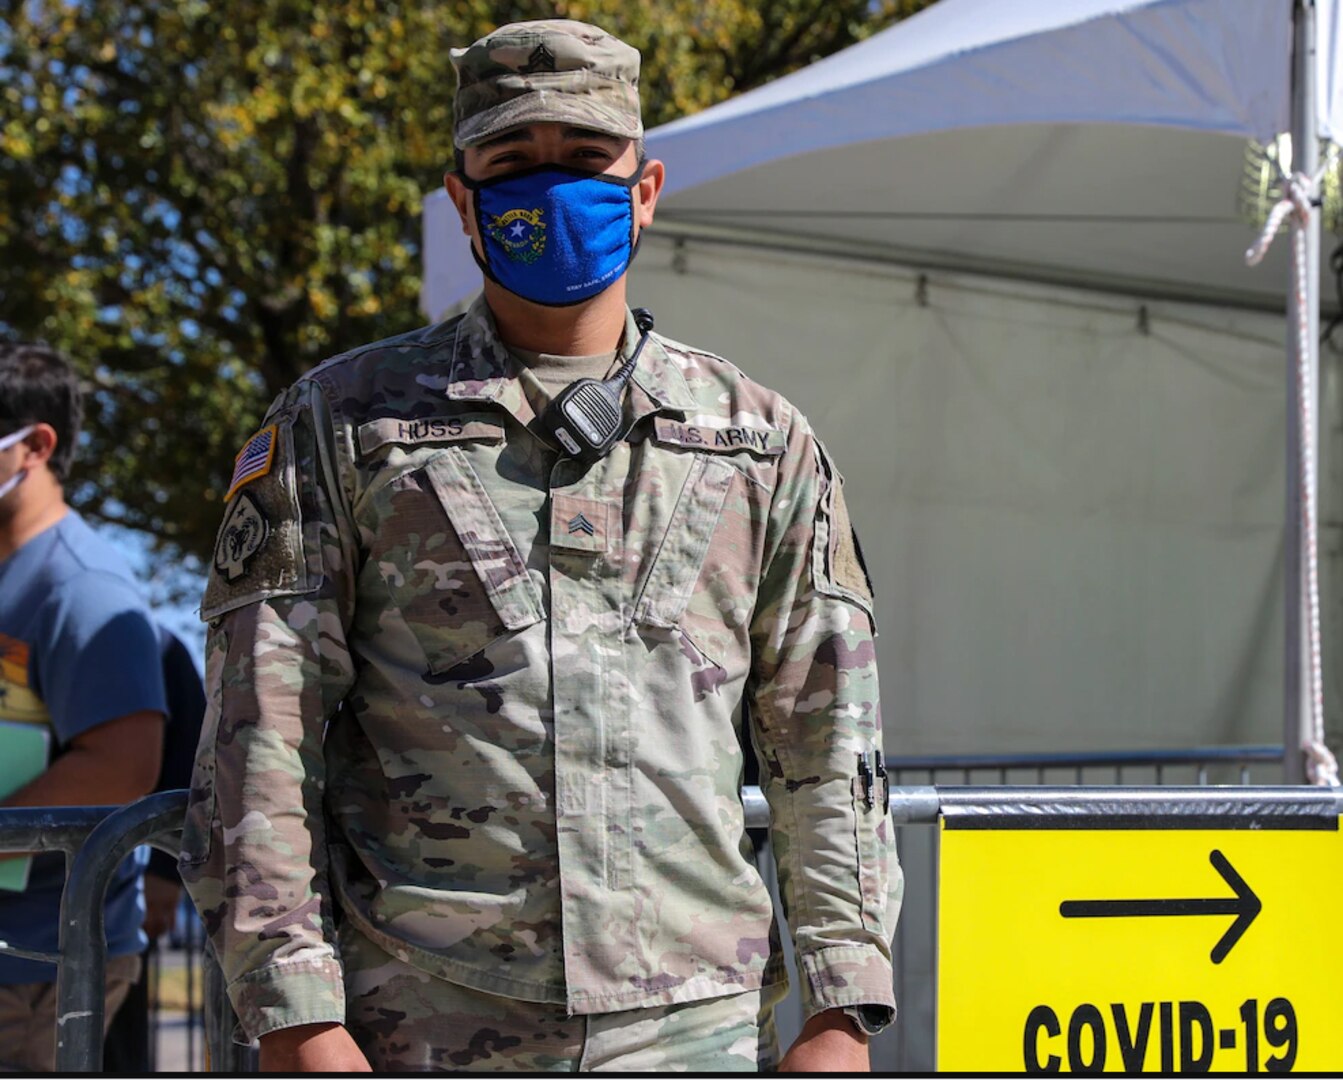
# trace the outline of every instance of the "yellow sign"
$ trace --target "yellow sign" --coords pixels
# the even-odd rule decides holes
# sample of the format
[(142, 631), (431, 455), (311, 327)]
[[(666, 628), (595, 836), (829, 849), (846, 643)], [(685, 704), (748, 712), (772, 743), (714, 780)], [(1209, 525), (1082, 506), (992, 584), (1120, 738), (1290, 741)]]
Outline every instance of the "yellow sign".
[(1343, 1015), (1338, 981), (1343, 952), (1336, 911), (1343, 893), (1343, 835), (1332, 820), (1327, 829), (961, 829), (942, 825), (940, 867), (938, 1016), (938, 1068), (943, 1071), (1110, 1072), (1343, 1071)]

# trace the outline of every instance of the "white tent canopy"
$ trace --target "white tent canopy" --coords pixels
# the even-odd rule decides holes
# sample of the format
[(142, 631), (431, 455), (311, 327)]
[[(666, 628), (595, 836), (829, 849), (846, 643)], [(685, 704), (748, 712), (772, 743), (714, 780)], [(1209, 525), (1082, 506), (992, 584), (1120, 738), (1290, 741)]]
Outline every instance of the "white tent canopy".
[[(1285, 384), (1283, 316), (1289, 246), (1282, 240), (1255, 270), (1242, 261), (1255, 232), (1238, 202), (1248, 140), (1268, 141), (1291, 126), (1293, 0), (943, 0), (913, 18), (791, 76), (650, 133), (647, 152), (667, 162), (668, 186), (631, 276), (632, 298), (655, 309), (661, 331), (722, 353), (802, 406), (840, 462), (876, 584), (886, 719), (892, 753), (1277, 741), (1282, 733)], [(450, 202), (440, 193), (426, 199), (424, 309), (435, 319), (453, 313), (481, 282)], [(1339, 6), (1318, 3), (1317, 128), (1324, 137), (1343, 130)], [(1340, 548), (1336, 529), (1322, 536), (1322, 552)]]
[[(674, 154), (678, 141), (710, 129), (715, 139), (696, 144), (696, 157), (672, 188), (693, 186), (778, 158), (851, 143), (972, 127), (1051, 123), (1112, 123), (1174, 127), (1266, 139), (1288, 128), (1291, 0), (944, 0), (911, 19), (789, 77), (658, 130), (659, 151)], [(1320, 111), (1320, 136), (1331, 137), (1333, 112), (1326, 99)], [(1331, 80), (1331, 48), (1324, 48), (1317, 59), (1322, 81)]]

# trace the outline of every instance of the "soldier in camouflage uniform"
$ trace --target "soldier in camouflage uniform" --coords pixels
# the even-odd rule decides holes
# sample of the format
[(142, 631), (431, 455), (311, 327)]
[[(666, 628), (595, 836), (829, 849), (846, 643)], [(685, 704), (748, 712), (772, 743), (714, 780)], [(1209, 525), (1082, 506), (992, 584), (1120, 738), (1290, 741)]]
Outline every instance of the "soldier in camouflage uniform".
[(204, 603), (210, 707), (196, 762), (181, 867), (225, 973), (244, 1035), (261, 1040), (263, 1066), (275, 1069), (750, 1070), (778, 1064), (772, 1013), (787, 984), (770, 898), (754, 862), (740, 798), (745, 725), (762, 768), (780, 881), (796, 943), (807, 1021), (783, 1068), (866, 1069), (866, 1038), (894, 1018), (889, 944), (902, 883), (884, 796), (871, 597), (832, 460), (795, 407), (713, 354), (649, 334), (621, 398), (623, 437), (595, 461), (566, 451), (542, 420), (554, 395), (579, 375), (604, 376), (638, 349), (642, 332), (625, 305), (626, 269), (639, 230), (651, 223), (664, 167), (642, 159), (637, 52), (593, 26), (553, 20), (508, 26), (455, 54), (457, 170), (446, 181), (488, 280), (466, 315), (331, 358), (282, 394), (237, 458)]

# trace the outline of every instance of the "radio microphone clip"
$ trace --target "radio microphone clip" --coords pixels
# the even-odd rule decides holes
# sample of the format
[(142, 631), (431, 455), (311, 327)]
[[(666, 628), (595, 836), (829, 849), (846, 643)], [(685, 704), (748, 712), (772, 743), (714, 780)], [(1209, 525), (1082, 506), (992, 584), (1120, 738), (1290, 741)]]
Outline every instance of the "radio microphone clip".
[(569, 456), (586, 464), (594, 462), (607, 455), (625, 432), (622, 405), (623, 390), (633, 374), (639, 357), (654, 326), (653, 314), (645, 308), (635, 308), (632, 313), (641, 335), (635, 349), (616, 374), (605, 381), (587, 378), (575, 381), (554, 398), (541, 418), (543, 427)]

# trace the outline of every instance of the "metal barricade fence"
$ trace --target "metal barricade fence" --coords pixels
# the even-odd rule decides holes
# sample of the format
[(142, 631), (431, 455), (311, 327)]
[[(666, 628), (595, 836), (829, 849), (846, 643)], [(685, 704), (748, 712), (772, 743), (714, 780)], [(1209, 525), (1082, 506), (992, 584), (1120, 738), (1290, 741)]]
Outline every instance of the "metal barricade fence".
[[(1059, 771), (1068, 772), (1075, 785), (1122, 783), (1140, 770), (1157, 787), (1191, 777), (1200, 785), (1228, 769), (1240, 784), (1248, 784), (1254, 770), (1282, 764), (1280, 746), (1125, 754), (957, 756), (894, 760), (890, 763), (898, 846), (907, 881), (904, 905), (894, 945), (901, 1016), (892, 1034), (873, 1044), (873, 1068), (928, 1072), (934, 1067), (937, 852), (929, 825), (936, 821), (942, 798), (962, 798), (943, 786), (953, 778), (966, 785), (996, 772), (999, 784), (1057, 784)], [(0, 942), (0, 951), (58, 963), (58, 1071), (99, 1071), (102, 1062), (103, 988), (105, 968), (103, 898), (116, 867), (138, 844), (147, 843), (176, 854), (187, 792), (155, 794), (123, 808), (0, 808), (0, 851), (63, 851), (69, 872), (62, 902), (59, 956), (29, 953)], [(231, 1041), (234, 1019), (217, 967), (202, 957), (206, 987), (202, 997), (208, 1068), (238, 1073), (255, 1067), (251, 1054)], [(767, 825), (768, 811), (759, 789), (743, 790), (748, 827)], [(787, 1041), (801, 1021), (780, 1017), (780, 1033)], [(789, 954), (790, 975), (796, 984), (796, 972)]]
[[(0, 941), (0, 953), (57, 964), (57, 1070), (61, 1072), (98, 1072), (102, 1064), (105, 971), (106, 967), (104, 898), (118, 864), (144, 842), (176, 855), (187, 796), (185, 790), (154, 794), (125, 807), (0, 808), (0, 852), (63, 852), (66, 857), (66, 884), (61, 903), (58, 953), (37, 953)], [(233, 1047), (230, 1036), (233, 1025), (232, 1009), (206, 964), (205, 1029), (210, 1046), (208, 1059), (216, 1070), (239, 1071), (247, 1063), (245, 1048)]]

